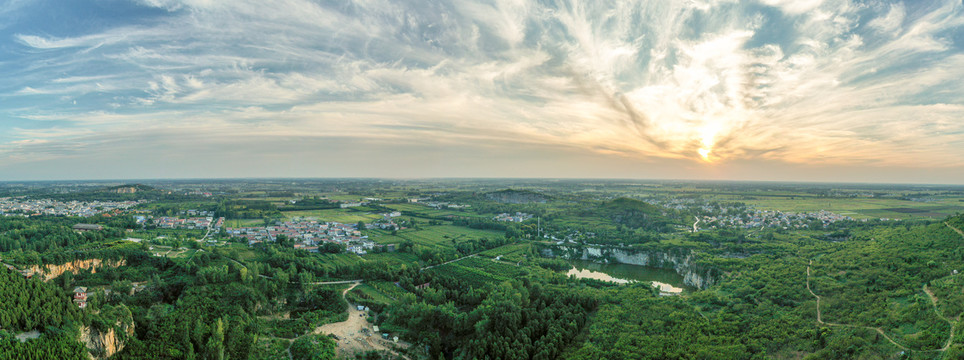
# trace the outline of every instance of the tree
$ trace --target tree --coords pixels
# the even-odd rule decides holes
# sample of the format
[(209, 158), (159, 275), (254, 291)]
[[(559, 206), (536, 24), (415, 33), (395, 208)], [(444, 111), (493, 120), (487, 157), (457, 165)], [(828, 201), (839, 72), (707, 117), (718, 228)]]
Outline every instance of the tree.
[(335, 344), (333, 340), (327, 336), (323, 335), (311, 335), (301, 337), (293, 342), (290, 349), (293, 360), (329, 360), (335, 358)]
[(207, 358), (214, 360), (224, 360), (224, 354), (225, 350), (224, 343), (224, 324), (222, 319), (218, 318), (213, 327), (211, 335), (208, 340), (206, 348), (207, 348)]

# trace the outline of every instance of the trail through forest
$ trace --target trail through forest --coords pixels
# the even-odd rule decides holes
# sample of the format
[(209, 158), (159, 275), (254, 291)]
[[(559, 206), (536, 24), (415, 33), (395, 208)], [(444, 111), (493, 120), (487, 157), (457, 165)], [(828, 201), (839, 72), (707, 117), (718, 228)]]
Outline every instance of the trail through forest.
[(950, 228), (955, 231), (963, 237), (964, 237), (964, 231), (953, 226), (946, 222), (943, 223)]
[(817, 322), (824, 325), (836, 327), (853, 327), (869, 329), (876, 331), (892, 344), (897, 347), (903, 350), (910, 350), (910, 349), (898, 343), (891, 338), (879, 327), (874, 327), (855, 325), (824, 322), (821, 315), (820, 304), (821, 297), (813, 292), (810, 286), (810, 268), (812, 264), (812, 260), (811, 259), (806, 269), (807, 278), (806, 285), (807, 289), (817, 300), (816, 310), (817, 314)]
[(954, 322), (948, 319), (939, 311), (936, 297), (931, 290), (927, 288), (926, 283), (923, 287), (923, 290), (930, 300), (933, 306), (935, 313), (943, 320), (949, 324), (951, 330), (947, 340), (941, 351), (945, 351), (949, 349), (952, 343), (954, 335), (954, 330), (956, 326), (956, 322)]

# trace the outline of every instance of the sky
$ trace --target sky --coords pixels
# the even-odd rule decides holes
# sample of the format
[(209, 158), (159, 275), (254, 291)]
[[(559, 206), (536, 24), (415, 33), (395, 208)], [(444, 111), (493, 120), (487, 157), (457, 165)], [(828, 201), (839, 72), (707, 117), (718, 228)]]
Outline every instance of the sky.
[(139, 0), (0, 0), (0, 180), (35, 180), (276, 177), (542, 177), (943, 183), (964, 185), (964, 5), (961, 0), (878, 1), (770, 0), (746, 1), (708, 0), (651, 1), (397, 0)]

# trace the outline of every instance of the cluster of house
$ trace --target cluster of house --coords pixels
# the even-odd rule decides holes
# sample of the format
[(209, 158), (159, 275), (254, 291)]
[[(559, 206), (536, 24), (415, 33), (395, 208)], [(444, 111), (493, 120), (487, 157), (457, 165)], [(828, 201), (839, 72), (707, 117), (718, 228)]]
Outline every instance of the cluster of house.
[(215, 211), (199, 210), (195, 210), (191, 209), (189, 210), (181, 211), (178, 215), (193, 217), (193, 216), (202, 217), (212, 217), (215, 215)]
[(471, 207), (471, 205), (466, 205), (435, 201), (429, 201), (429, 198), (411, 198), (407, 200), (411, 203), (415, 203), (429, 207), (440, 209), (446, 209), (444, 208), (453, 209), (463, 209)]
[(194, 190), (183, 193), (186, 195), (189, 195), (209, 197), (213, 196), (212, 192), (207, 192), (199, 190)]
[(299, 221), (277, 222), (274, 226), (258, 227), (226, 228), (227, 233), (233, 237), (246, 239), (249, 245), (255, 244), (267, 241), (272, 242), (277, 240), (280, 235), (295, 241), (294, 248), (318, 253), (318, 245), (324, 242), (330, 242), (346, 246), (347, 251), (362, 255), (367, 253), (375, 248), (375, 242), (368, 240), (368, 236), (362, 236), (356, 224), (345, 224), (334, 222), (322, 222), (311, 220)]
[[(169, 217), (160, 217), (152, 219), (144, 219), (144, 221), (153, 220), (153, 222), (158, 228), (173, 229), (200, 229), (202, 230), (212, 228), (216, 231), (220, 229), (224, 223), (224, 217), (216, 218), (209, 216), (207, 217), (191, 217), (187, 218)], [(135, 217), (139, 223), (142, 221), (142, 217)]]
[(144, 200), (136, 201), (123, 201), (119, 202), (111, 201), (76, 201), (64, 202), (56, 200), (46, 199), (31, 199), (5, 197), (0, 199), (0, 215), (7, 216), (30, 216), (53, 215), (88, 217), (105, 213), (128, 209), (145, 202)]
[(498, 221), (507, 222), (523, 222), (532, 218), (533, 218), (533, 215), (528, 213), (516, 212), (514, 215), (506, 213), (501, 213), (494, 217), (494, 220)]
[(393, 211), (393, 212), (382, 214), (382, 219), (377, 220), (370, 224), (366, 224), (366, 228), (371, 229), (376, 227), (384, 230), (397, 230), (403, 228), (395, 222), (393, 218), (401, 216), (401, 213), (398, 211)]
[(851, 221), (853, 218), (824, 210), (813, 212), (798, 213), (773, 210), (759, 210), (741, 203), (708, 202), (700, 199), (684, 198), (675, 198), (671, 199), (644, 199), (648, 203), (677, 210), (690, 211), (700, 214), (698, 227), (703, 228), (727, 228), (731, 227), (746, 228), (793, 228), (802, 229), (814, 227), (826, 227), (838, 221)]
[(816, 212), (796, 213), (766, 210), (749, 210), (742, 214), (711, 216), (704, 216), (700, 219), (702, 223), (700, 227), (708, 228), (727, 227), (757, 228), (770, 227), (795, 228), (810, 228), (812, 224), (819, 223), (822, 227), (826, 227), (835, 222), (853, 220), (853, 218), (846, 216), (823, 210)]
[(354, 201), (346, 201), (339, 204), (340, 208), (346, 208), (364, 206), (369, 204), (373, 202), (381, 201), (381, 199), (377, 198), (368, 197), (363, 199), (362, 201), (352, 202)]

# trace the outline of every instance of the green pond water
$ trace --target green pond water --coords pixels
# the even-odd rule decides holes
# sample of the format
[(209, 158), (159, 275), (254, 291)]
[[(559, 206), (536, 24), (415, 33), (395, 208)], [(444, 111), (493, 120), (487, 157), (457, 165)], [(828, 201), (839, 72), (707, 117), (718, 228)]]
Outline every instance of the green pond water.
[(566, 275), (624, 284), (632, 282), (649, 282), (655, 287), (659, 287), (661, 294), (668, 295), (675, 295), (694, 290), (694, 288), (684, 285), (682, 276), (671, 269), (667, 269), (636, 265), (624, 264), (604, 263), (582, 260), (568, 260), (573, 267), (568, 271)]

